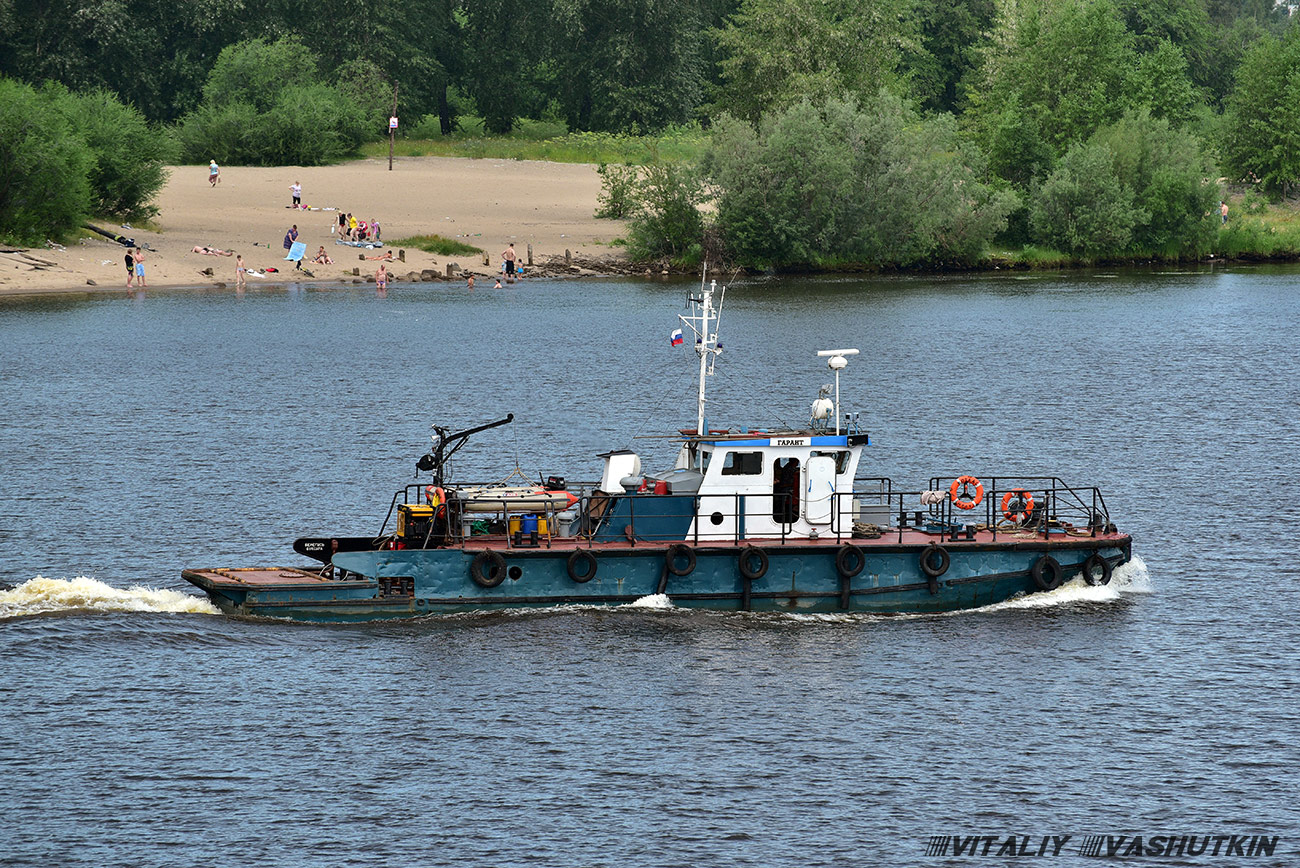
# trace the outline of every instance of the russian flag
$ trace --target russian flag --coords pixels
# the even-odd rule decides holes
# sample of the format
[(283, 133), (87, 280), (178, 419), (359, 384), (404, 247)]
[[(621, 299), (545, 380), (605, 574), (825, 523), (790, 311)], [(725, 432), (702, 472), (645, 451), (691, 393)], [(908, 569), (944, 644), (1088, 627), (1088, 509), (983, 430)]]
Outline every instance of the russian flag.
[(670, 340), (672, 346), (679, 346), (683, 344), (684, 340), (682, 330), (679, 328), (671, 333)]

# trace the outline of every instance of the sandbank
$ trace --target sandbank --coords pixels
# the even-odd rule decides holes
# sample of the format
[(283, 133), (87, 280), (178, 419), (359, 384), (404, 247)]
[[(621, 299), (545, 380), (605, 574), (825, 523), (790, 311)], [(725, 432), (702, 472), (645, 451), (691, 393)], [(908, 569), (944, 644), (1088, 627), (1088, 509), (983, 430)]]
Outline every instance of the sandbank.
[[(173, 167), (156, 203), (160, 211), (148, 230), (92, 221), (151, 248), (144, 253), (148, 288), (235, 286), (235, 258), (191, 253), (194, 246), (208, 246), (242, 254), (250, 269), (278, 268), (279, 272), (248, 280), (252, 286), (289, 282), (336, 283), (373, 278), (377, 263), (358, 259), (384, 252), (336, 245), (332, 229), (340, 209), (360, 219), (379, 219), (386, 241), (430, 233), (456, 239), (482, 249), (487, 255), (440, 256), (405, 247), (406, 260), (386, 265), (399, 283), (408, 273), (432, 270), (444, 276), (449, 262), (482, 276), (498, 273), (501, 252), (513, 241), (521, 262), (526, 262), (530, 243), (537, 274), (556, 271), (567, 250), (586, 267), (571, 273), (620, 272), (627, 267), (620, 250), (608, 243), (626, 234), (625, 222), (594, 218), (601, 183), (594, 166), (548, 162), (431, 157), (395, 158), (391, 172), (387, 160), (364, 160), (324, 167), (222, 168), (220, 184), (209, 186), (207, 165)], [(65, 250), (32, 247), (27, 253), (49, 266), (15, 254), (0, 255), (0, 295), (125, 288), (124, 247), (107, 239), (95, 238), (69, 244)], [(284, 260), (283, 237), (294, 223), (311, 259), (321, 244), (335, 261), (331, 266), (303, 261), (314, 277), (308, 278)], [(290, 184), (302, 182), (302, 204), (314, 210), (292, 210)]]

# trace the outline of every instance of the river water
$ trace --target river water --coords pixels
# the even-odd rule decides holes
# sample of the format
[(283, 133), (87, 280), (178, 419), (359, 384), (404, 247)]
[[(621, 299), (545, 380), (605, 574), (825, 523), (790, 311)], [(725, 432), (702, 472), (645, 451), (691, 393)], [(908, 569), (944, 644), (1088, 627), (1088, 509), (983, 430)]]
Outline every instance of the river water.
[[(631, 445), (653, 471), (672, 460), (668, 432), (694, 423), (693, 353), (668, 344), (689, 283), (540, 280), (509, 290), (399, 284), (381, 299), (371, 287), (89, 294), (0, 301), (0, 579), (19, 588), (0, 594), (0, 864), (30, 866), (358, 865), (843, 866), (997, 863), (1007, 835), (1035, 854), (1042, 836), (1073, 835), (1050, 864), (1089, 864), (1084, 836), (1280, 835), (1273, 856), (1148, 858), (1161, 864), (1295, 865), (1300, 858), (1297, 580), (1300, 371), (1295, 348), (1300, 272), (1289, 267), (1230, 270), (742, 281), (727, 290), (710, 424), (800, 425), (827, 372), (815, 349), (857, 347), (841, 388), (874, 440), (860, 471), (915, 490), (935, 474), (1048, 474), (1099, 487), (1138, 557), (1107, 589), (1077, 585), (980, 611), (933, 617), (821, 617), (685, 612), (658, 598), (631, 607), (435, 617), (402, 623), (326, 627), (220, 617), (178, 577), (182, 567), (300, 563), (288, 545), (298, 535), (371, 533), (426, 445), (430, 422), (463, 428), (515, 413), (517, 422), (474, 439), (455, 468), (460, 478), (491, 479), (511, 470), (594, 479), (601, 450)], [(986, 857), (926, 856), (932, 836), (999, 836)]]

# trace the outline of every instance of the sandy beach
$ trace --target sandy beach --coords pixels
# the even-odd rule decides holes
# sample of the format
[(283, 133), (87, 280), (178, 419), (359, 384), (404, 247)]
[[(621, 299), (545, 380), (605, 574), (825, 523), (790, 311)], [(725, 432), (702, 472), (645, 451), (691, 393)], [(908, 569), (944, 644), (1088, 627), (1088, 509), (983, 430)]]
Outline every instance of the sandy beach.
[[(192, 248), (205, 245), (242, 254), (251, 270), (280, 269), (261, 278), (249, 278), (250, 285), (305, 281), (323, 284), (372, 279), (378, 263), (358, 258), (385, 252), (337, 245), (331, 226), (337, 224), (338, 208), (362, 220), (379, 219), (386, 241), (430, 233), (458, 239), (486, 252), (488, 265), (481, 255), (438, 256), (406, 247), (405, 262), (395, 261), (386, 266), (398, 283), (409, 274), (431, 269), (444, 276), (449, 262), (484, 276), (499, 272), (500, 253), (513, 241), (521, 262), (527, 263), (529, 243), (538, 274), (549, 261), (553, 270), (568, 250), (587, 267), (574, 273), (601, 271), (597, 264), (608, 261), (611, 271), (620, 270), (622, 248), (608, 245), (625, 234), (625, 222), (593, 218), (601, 183), (594, 166), (526, 161), (422, 157), (396, 159), (390, 173), (387, 160), (366, 160), (326, 167), (222, 168), (220, 185), (209, 186), (207, 166), (174, 166), (156, 202), (161, 212), (150, 224), (152, 231), (95, 221), (95, 225), (147, 244), (145, 263), (148, 288), (235, 285), (235, 257), (194, 254)], [(102, 237), (71, 243), (66, 250), (38, 248), (0, 255), (0, 294), (127, 288), (123, 246)], [(283, 237), (295, 223), (308, 252), (303, 264), (315, 277), (308, 278), (284, 260)], [(302, 182), (302, 204), (313, 210), (292, 210), (290, 184)], [(335, 261), (331, 266), (309, 263), (321, 244)], [(399, 247), (386, 245), (395, 258)]]

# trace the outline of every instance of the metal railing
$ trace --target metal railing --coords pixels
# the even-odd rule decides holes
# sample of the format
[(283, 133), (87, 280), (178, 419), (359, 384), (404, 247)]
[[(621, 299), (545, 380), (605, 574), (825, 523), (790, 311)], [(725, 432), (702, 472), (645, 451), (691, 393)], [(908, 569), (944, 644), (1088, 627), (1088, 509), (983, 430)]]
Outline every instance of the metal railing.
[[(931, 477), (929, 490), (943, 493), (939, 503), (921, 504), (922, 491), (897, 490), (888, 477), (857, 479), (854, 491), (830, 493), (811, 502), (831, 502), (828, 522), (807, 524), (808, 502), (800, 493), (793, 505), (792, 521), (781, 519), (789, 494), (723, 494), (628, 492), (613, 495), (597, 491), (594, 484), (577, 485), (576, 502), (560, 510), (553, 504), (523, 504), (518, 497), (491, 498), (489, 486), (474, 485), (473, 512), (449, 490), (446, 502), (438, 506), (423, 540), (405, 539), (408, 548), (462, 543), (476, 536), (474, 522), (485, 521), (488, 535), (505, 537), (509, 549), (523, 542), (510, 525), (532, 515), (538, 521), (537, 543), (529, 536), (524, 548), (551, 547), (556, 538), (572, 539), (580, 546), (625, 539), (629, 544), (716, 541), (741, 544), (748, 539), (775, 540), (780, 544), (830, 538), (839, 542), (853, 538), (864, 517), (886, 519), (887, 524), (874, 523), (881, 534), (896, 534), (900, 543), (908, 529), (954, 539), (973, 538), (974, 529), (988, 530), (996, 541), (998, 533), (1049, 534), (1070, 531), (1092, 535), (1114, 527), (1099, 488), (1070, 486), (1057, 477), (989, 477), (981, 500), (970, 509), (958, 509), (949, 493), (953, 478)], [(425, 503), (425, 484), (410, 484), (395, 493), (376, 541), (395, 540), (387, 527), (400, 504)], [(1008, 503), (1023, 520), (1011, 520), (1004, 513), (1002, 500), (1009, 494), (1013, 498)], [(681, 530), (669, 532), (657, 528), (676, 520)], [(702, 498), (708, 498), (707, 511), (701, 512)], [(568, 525), (569, 533), (560, 535), (561, 524)]]

